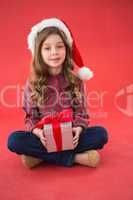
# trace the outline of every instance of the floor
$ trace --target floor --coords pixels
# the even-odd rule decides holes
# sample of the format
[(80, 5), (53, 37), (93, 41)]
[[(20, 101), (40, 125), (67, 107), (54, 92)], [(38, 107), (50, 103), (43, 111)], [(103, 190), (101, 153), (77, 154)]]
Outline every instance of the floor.
[(1, 128), (2, 133), (0, 137), (0, 198), (4, 200), (22, 200), (26, 199), (39, 200), (57, 200), (55, 199), (64, 200), (79, 200), (83, 199), (96, 200), (105, 200), (103, 199), (114, 200), (118, 199), (125, 200), (133, 200), (133, 175), (132, 171), (133, 167), (133, 150), (132, 141), (133, 137), (132, 132), (132, 119), (124, 116), (118, 113), (117, 113), (110, 115), (105, 119), (93, 119), (90, 125), (98, 124), (102, 125), (108, 129), (109, 137), (109, 141), (107, 145), (103, 149), (99, 151), (101, 155), (101, 162), (100, 166), (96, 169), (94, 169), (78, 165), (73, 166), (72, 168), (68, 168), (59, 166), (52, 165), (45, 163), (36, 168), (32, 170), (26, 169), (22, 164), (19, 156), (10, 152), (7, 148), (6, 145), (8, 135), (13, 129), (20, 129), (20, 127), (23, 127), (23, 116), (19, 113), (19, 120), (17, 124), (14, 116), (10, 116), (8, 119), (3, 117), (2, 121)]

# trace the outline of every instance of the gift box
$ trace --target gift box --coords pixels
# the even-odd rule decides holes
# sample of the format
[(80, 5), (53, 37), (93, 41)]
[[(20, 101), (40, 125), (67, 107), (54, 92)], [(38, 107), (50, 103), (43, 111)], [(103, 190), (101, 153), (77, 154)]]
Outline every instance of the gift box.
[(67, 150), (74, 149), (73, 141), (72, 124), (72, 119), (73, 121), (72, 114), (72, 110), (70, 109), (68, 109), (54, 115), (48, 116), (43, 118), (36, 126), (36, 127), (41, 128), (43, 127), (46, 139), (47, 146), (46, 147), (48, 152), (55, 152)]

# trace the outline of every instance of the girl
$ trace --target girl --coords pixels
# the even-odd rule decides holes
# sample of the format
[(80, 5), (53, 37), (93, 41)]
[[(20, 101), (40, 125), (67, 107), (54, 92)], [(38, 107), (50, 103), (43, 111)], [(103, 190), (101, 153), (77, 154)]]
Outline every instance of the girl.
[[(25, 166), (29, 168), (32, 168), (45, 161), (59, 165), (68, 166), (72, 166), (76, 163), (87, 166), (94, 167), (98, 166), (100, 160), (100, 156), (96, 149), (102, 149), (108, 140), (107, 132), (105, 128), (98, 126), (88, 127), (88, 122), (89, 116), (87, 111), (84, 93), (84, 87), (82, 79), (86, 80), (92, 77), (92, 73), (88, 68), (82, 67), (83, 62), (75, 43), (71, 31), (65, 23), (59, 19), (55, 18), (49, 18), (51, 19), (46, 19), (33, 27), (31, 32), (28, 37), (28, 44), (32, 54), (32, 68), (30, 76), (27, 80), (24, 91), (23, 108), (26, 113), (25, 122), (27, 130), (23, 130), (16, 131), (10, 134), (8, 140), (8, 147), (11, 151), (21, 155), (22, 161)], [(48, 153), (46, 149), (47, 143), (43, 129), (35, 128), (35, 126), (39, 120), (48, 115), (57, 113), (70, 107), (73, 111), (73, 119), (72, 126), (74, 150), (68, 150), (57, 152)], [(77, 77), (72, 71), (74, 67), (74, 61), (80, 68)]]

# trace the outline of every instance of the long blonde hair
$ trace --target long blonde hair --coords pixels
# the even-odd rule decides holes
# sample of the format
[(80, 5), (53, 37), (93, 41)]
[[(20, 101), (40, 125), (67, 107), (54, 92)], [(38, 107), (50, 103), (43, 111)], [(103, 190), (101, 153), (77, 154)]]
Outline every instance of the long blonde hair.
[[(32, 91), (32, 93), (31, 97), (35, 104), (39, 105), (43, 104), (44, 100), (45, 92), (47, 90), (48, 78), (48, 67), (44, 62), (41, 55), (41, 51), (42, 45), (43, 43), (50, 34), (58, 34), (62, 39), (64, 43), (66, 50), (66, 55), (65, 62), (64, 60), (62, 71), (63, 69), (63, 73), (67, 79), (69, 83), (69, 86), (71, 93), (72, 100), (74, 98), (76, 101), (79, 97), (80, 99), (79, 84), (81, 80), (74, 75), (71, 70), (73, 70), (72, 55), (72, 50), (67, 41), (67, 39), (63, 31), (62, 31), (55, 27), (49, 27), (42, 30), (42, 31), (38, 33), (35, 43), (34, 55), (33, 55), (31, 63), (31, 72), (29, 78), (29, 84)], [(43, 87), (43, 91), (42, 89)]]

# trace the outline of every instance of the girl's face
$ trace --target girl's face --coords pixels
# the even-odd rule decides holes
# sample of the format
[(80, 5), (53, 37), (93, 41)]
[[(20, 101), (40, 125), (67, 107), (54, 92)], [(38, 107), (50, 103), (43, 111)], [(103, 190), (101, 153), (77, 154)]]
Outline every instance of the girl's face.
[(61, 68), (66, 56), (66, 48), (62, 39), (58, 34), (51, 34), (51, 36), (50, 34), (44, 42), (43, 42), (41, 50), (41, 53), (44, 63), (46, 63), (49, 67), (50, 68), (54, 70), (55, 69)]

